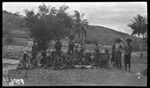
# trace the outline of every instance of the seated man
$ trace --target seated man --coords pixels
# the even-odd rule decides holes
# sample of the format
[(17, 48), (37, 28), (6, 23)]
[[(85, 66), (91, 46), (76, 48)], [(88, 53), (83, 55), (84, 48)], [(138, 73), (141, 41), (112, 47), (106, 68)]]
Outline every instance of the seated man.
[(61, 59), (62, 59), (59, 55), (55, 55), (57, 56), (53, 59), (55, 59), (54, 62), (54, 68), (55, 70), (59, 70), (61, 68), (62, 64)]
[(76, 56), (79, 51), (78, 46), (79, 45), (75, 44), (74, 55)]
[(51, 67), (52, 67), (53, 62), (53, 58), (51, 54), (52, 53), (47, 53), (46, 60), (46, 68)]
[(42, 58), (41, 57), (40, 63), (42, 66), (46, 65), (46, 61), (47, 63), (46, 58), (46, 52), (42, 52), (41, 54)]
[(93, 63), (92, 62), (91, 53), (86, 53), (85, 57), (86, 59), (86, 61), (89, 65)]
[(28, 56), (27, 52), (24, 52), (24, 54), (22, 58), (20, 59), (19, 60), (19, 64), (17, 68), (26, 68), (30, 66), (29, 56)]

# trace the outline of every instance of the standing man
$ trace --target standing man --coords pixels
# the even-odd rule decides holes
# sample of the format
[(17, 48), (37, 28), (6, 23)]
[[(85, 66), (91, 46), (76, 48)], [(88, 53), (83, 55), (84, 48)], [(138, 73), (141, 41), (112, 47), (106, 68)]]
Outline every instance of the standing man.
[(115, 41), (114, 45), (113, 46), (114, 50), (113, 48), (114, 52), (113, 50), (114, 56), (115, 57), (113, 57), (118, 69), (121, 69), (121, 58), (123, 46), (122, 44), (122, 40), (119, 38), (118, 37)]
[(94, 50), (95, 51), (94, 60), (94, 65), (98, 66), (99, 64), (98, 65), (99, 61), (99, 56), (100, 52), (99, 48), (100, 48), (98, 44), (98, 43), (95, 44), (96, 46)]
[(74, 55), (76, 56), (79, 50), (78, 51), (78, 46), (79, 45), (75, 44)]
[(81, 44), (81, 48), (80, 51), (82, 55), (83, 58), (85, 50), (85, 45), (83, 44)]
[[(31, 60), (30, 60), (32, 64), (36, 65), (38, 63), (36, 63), (36, 59), (38, 51), (38, 45), (34, 40), (32, 48), (32, 56)], [(35, 63), (32, 62), (34, 62), (35, 60)]]
[(69, 40), (70, 38), (68, 49), (68, 55), (74, 54), (73, 53), (75, 45), (73, 41), (74, 37), (75, 36), (70, 36)]
[(127, 72), (127, 64), (129, 66), (129, 70), (130, 72), (131, 64), (131, 55), (132, 49), (131, 42), (132, 40), (128, 38), (127, 40), (126, 38), (126, 44), (124, 48), (125, 54), (124, 55), (124, 59), (125, 69)]
[(113, 44), (112, 49), (111, 57), (111, 61), (113, 65), (113, 67), (116, 67), (117, 65), (115, 57), (115, 44)]
[(62, 44), (60, 41), (60, 39), (57, 39), (57, 40), (54, 47), (56, 50), (57, 55), (61, 56), (61, 52)]
[(82, 42), (80, 49), (81, 59), (82, 65), (85, 61), (85, 57), (84, 59), (85, 53), (85, 46)]

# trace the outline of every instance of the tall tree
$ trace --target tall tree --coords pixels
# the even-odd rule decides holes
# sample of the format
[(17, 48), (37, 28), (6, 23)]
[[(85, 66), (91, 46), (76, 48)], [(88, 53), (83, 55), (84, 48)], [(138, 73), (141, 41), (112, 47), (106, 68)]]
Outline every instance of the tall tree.
[(69, 34), (69, 30), (72, 26), (72, 19), (66, 11), (69, 7), (67, 6), (62, 6), (58, 9), (54, 8), (56, 7), (47, 6), (45, 4), (41, 5), (40, 5), (37, 13), (35, 13), (35, 12), (31, 10), (29, 11), (30, 10), (25, 10), (26, 14), (25, 21), (24, 19), (25, 24), (25, 28), (26, 26), (32, 38), (36, 40), (38, 44), (38, 50), (45, 50), (49, 47), (47, 47), (47, 43), (49, 43), (49, 41), (54, 40), (59, 38), (63, 38)]
[[(147, 33), (147, 21), (146, 17), (144, 17), (138, 14), (137, 16), (133, 17), (132, 23), (128, 25), (132, 30), (133, 30), (132, 35), (142, 35), (143, 41), (143, 50), (144, 48), (144, 42), (145, 44), (144, 39), (146, 36), (145, 34)], [(143, 56), (143, 51), (141, 54), (142, 58)]]
[[(76, 34), (80, 40), (80, 41), (84, 42), (84, 40), (87, 34), (87, 29), (89, 28), (87, 19), (82, 19), (82, 18), (79, 12), (75, 10), (74, 13), (75, 13), (74, 16), (74, 24), (72, 28), (73, 33), (74, 37)], [(84, 16), (84, 15), (83, 14), (83, 16)]]
[(144, 36), (147, 31), (147, 21), (146, 17), (144, 17), (138, 14), (137, 16), (133, 17), (132, 23), (128, 25), (132, 30), (133, 30), (132, 35), (137, 35), (135, 34), (139, 35), (143, 35), (143, 39), (145, 36)]

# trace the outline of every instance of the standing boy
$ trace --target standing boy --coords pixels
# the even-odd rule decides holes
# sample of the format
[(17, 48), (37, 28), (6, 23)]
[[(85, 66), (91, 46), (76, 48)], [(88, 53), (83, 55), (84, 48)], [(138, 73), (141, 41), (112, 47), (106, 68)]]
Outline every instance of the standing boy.
[(129, 70), (130, 72), (131, 64), (131, 54), (132, 50), (131, 41), (133, 40), (129, 39), (126, 39), (126, 46), (124, 48), (125, 51), (124, 58), (125, 70), (127, 70), (127, 64), (129, 66)]

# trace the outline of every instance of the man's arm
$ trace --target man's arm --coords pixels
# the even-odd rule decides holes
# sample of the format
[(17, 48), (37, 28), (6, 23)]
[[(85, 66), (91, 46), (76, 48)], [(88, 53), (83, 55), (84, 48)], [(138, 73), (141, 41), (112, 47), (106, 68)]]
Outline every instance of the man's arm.
[(132, 49), (133, 51), (131, 44), (130, 46), (130, 54), (132, 53)]

